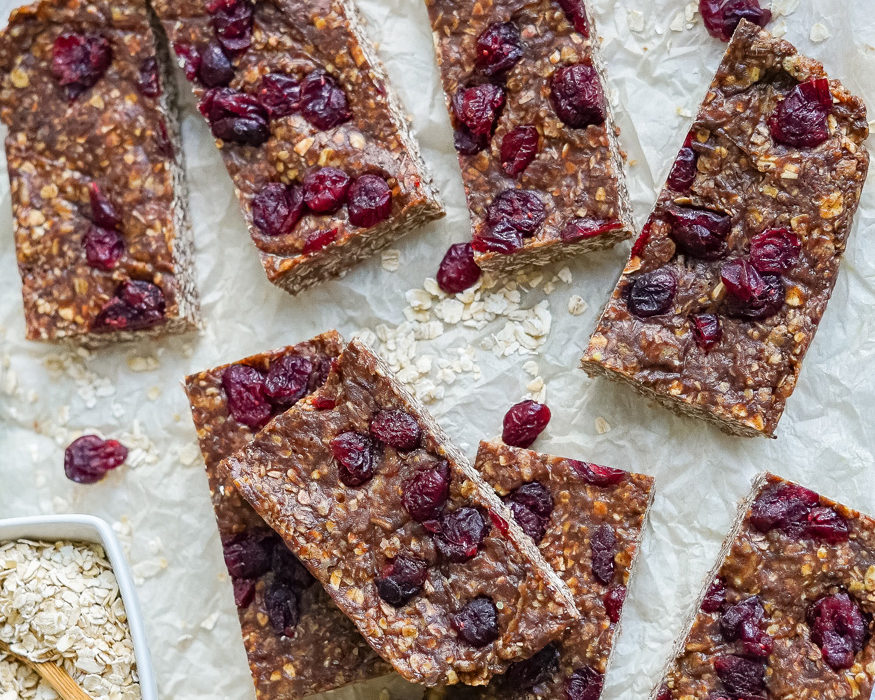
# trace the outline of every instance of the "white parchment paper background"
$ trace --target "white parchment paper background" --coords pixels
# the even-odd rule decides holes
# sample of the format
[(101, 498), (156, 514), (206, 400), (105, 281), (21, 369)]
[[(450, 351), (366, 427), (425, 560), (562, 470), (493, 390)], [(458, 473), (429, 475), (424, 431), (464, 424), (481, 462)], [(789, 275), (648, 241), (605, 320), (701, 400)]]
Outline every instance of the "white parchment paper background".
[[(267, 283), (250, 245), (227, 178), (204, 125), (188, 99), (183, 103), (183, 132), (197, 245), (197, 267), (206, 325), (202, 336), (122, 347), (80, 357), (51, 346), (25, 342), (6, 176), (0, 181), (0, 516), (87, 511), (112, 521), (130, 549), (163, 699), (254, 698), (194, 432), (179, 380), (187, 373), (309, 337), (334, 326), (346, 335), (383, 323), (394, 326), (402, 322), (407, 290), (422, 287), (448, 245), (469, 235), (463, 196), (422, 0), (361, 0), (371, 34), (406, 105), (447, 204), (448, 218), (399, 242), (401, 266), (395, 274), (382, 269), (379, 257), (358, 267), (345, 278), (293, 298)], [(737, 439), (650, 406), (627, 390), (589, 379), (575, 366), (600, 308), (626, 258), (628, 246), (568, 264), (574, 281), (559, 284), (549, 299), (553, 327), (538, 355), (500, 357), (480, 344), (506, 322), (502, 319), (480, 331), (456, 326), (436, 340), (420, 343), (419, 352), (438, 355), (471, 345), (482, 373), (477, 380), (460, 378), (431, 409), (472, 455), (480, 438), (498, 434), (504, 410), (526, 393), (525, 361), (536, 359), (555, 418), (537, 448), (657, 475), (658, 494), (627, 603), (624, 628), (604, 695), (605, 700), (646, 698), (729, 526), (736, 504), (756, 472), (768, 468), (868, 512), (875, 512), (872, 413), (875, 407), (875, 257), (872, 253), (875, 186), (867, 190), (832, 301), (775, 441)], [(722, 53), (724, 46), (709, 37), (685, 0), (597, 0), (593, 3), (629, 162), (631, 190), (639, 223), (646, 215)], [(870, 0), (776, 0), (776, 10), (787, 9), (772, 25), (875, 106), (875, 16)], [(96, 429), (132, 446), (131, 463), (96, 486), (76, 486), (62, 476), (62, 448), (75, 434)], [(383, 683), (364, 691), (341, 691), (336, 698), (377, 698)], [(587, 312), (573, 317), (566, 308), (573, 293), (588, 302)], [(521, 298), (525, 309), (545, 298), (538, 290)], [(403, 689), (392, 697), (417, 697), (417, 692)], [(1, 0), (4, 18), (14, 4)]]

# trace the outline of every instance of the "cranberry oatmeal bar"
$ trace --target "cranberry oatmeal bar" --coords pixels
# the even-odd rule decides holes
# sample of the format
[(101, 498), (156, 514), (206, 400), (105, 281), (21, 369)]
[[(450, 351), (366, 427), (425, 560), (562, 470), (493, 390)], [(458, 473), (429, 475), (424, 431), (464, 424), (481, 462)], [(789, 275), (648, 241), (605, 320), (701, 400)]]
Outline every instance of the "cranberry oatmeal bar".
[(426, 0), (433, 30), (437, 56), (455, 132), (455, 141), (473, 224), (473, 246), (476, 263), (484, 269), (512, 270), (610, 246), (631, 236), (633, 229), (616, 129), (605, 92), (595, 31), (583, 0)]
[(868, 134), (865, 105), (836, 81), (829, 81), (821, 64), (799, 55), (792, 45), (743, 20), (737, 30), (687, 140), (587, 348), (582, 364), (586, 372), (624, 381), (676, 411), (715, 422), (725, 431), (742, 436), (773, 436), (832, 291), (868, 169), (869, 156), (863, 144)]
[(363, 31), (355, 7), (347, 0), (157, 0), (152, 3), (169, 35), (223, 157), (269, 280), (292, 294), (341, 273), (405, 233), (444, 213), (399, 103), (386, 80), (383, 69)]
[(6, 146), (13, 210), (16, 253), (22, 281), (27, 338), (52, 341), (64, 339), (90, 345), (151, 335), (186, 331), (197, 327), (199, 315), (192, 260), (192, 240), (188, 222), (174, 105), (173, 83), (164, 76), (166, 50), (153, 30), (145, 2), (134, 0), (85, 2), (77, 0), (61, 3), (48, 0), (15, 10), (0, 37), (0, 118), (8, 127)]
[(346, 347), (320, 390), (271, 422), (251, 443), (224, 463), (239, 491), (309, 568), (371, 644), (406, 679), (426, 685), (483, 684), (514, 662), (528, 657), (550, 643), (579, 618), (569, 591), (512, 519), (510, 513), (418, 402), (393, 378), (385, 364), (357, 340)]
[(257, 697), (261, 700), (300, 698), (387, 673), (391, 670), (364, 641), (352, 623), (338, 609), (327, 594), (234, 488), (229, 476), (220, 469), (220, 461), (248, 443), (271, 416), (284, 410), (324, 381), (329, 365), (343, 347), (339, 335), (332, 331), (300, 344), (188, 376), (185, 385), (209, 480), (210, 491), (229, 572)]
[(875, 611), (875, 520), (768, 473), (759, 478), (742, 509), (715, 571), (703, 593), (687, 635), (679, 643), (662, 684), (653, 693), (654, 700), (688, 700), (694, 698), (762, 700), (829, 700), (868, 699), (875, 685), (875, 649), (872, 616)]

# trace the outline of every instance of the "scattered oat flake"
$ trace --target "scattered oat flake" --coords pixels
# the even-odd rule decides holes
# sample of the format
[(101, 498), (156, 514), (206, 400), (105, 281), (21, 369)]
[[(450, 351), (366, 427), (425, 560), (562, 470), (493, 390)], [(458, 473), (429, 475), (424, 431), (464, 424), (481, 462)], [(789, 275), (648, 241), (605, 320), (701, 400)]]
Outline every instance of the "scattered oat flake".
[(772, 0), (771, 10), (776, 17), (787, 16), (791, 14), (797, 10), (801, 0)]
[(398, 270), (400, 266), (400, 250), (391, 248), (383, 251), (381, 256), (383, 269), (384, 269), (390, 272), (394, 272)]
[(584, 313), (588, 307), (587, 303), (578, 295), (573, 295), (569, 298), (568, 307), (568, 312), (574, 316), (578, 316)]
[(610, 431), (612, 428), (606, 419), (600, 416), (595, 419), (595, 429), (598, 434), (604, 434)]
[(825, 41), (831, 37), (831, 33), (827, 27), (822, 23), (818, 22), (813, 25), (810, 32), (810, 40), (815, 43), (819, 43)]
[(630, 10), (627, 14), (627, 24), (630, 31), (638, 33), (642, 32), (645, 27), (645, 19), (643, 13), (637, 10)]

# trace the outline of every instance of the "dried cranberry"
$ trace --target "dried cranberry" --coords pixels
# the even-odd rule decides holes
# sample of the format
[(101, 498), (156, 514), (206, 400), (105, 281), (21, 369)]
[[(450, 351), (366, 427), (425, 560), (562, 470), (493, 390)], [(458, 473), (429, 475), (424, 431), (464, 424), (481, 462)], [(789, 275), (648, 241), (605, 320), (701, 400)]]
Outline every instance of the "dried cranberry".
[(762, 278), (764, 287), (760, 295), (748, 302), (742, 302), (732, 295), (728, 301), (727, 314), (734, 317), (753, 321), (767, 319), (779, 312), (783, 306), (786, 298), (786, 291), (784, 283), (781, 277), (776, 275), (764, 274)]
[(731, 694), (743, 696), (756, 696), (765, 690), (765, 669), (762, 663), (734, 655), (726, 655), (715, 658), (714, 665), (715, 671), (723, 684)]
[(751, 510), (750, 520), (754, 527), (762, 532), (768, 532), (775, 529), (779, 529), (791, 536), (797, 537), (802, 535), (807, 527), (808, 516), (812, 509), (819, 504), (819, 496), (814, 492), (797, 485), (789, 484), (780, 484), (769, 489), (760, 495), (755, 501)]
[(466, 88), (460, 88), (455, 94), (452, 101), (453, 111), (458, 122), (462, 125), (475, 137), (487, 137), (491, 135), (495, 127), (499, 115), (505, 103), (505, 92), (501, 87), (488, 83)]
[(438, 550), (446, 561), (456, 563), (464, 563), (476, 555), (488, 531), (488, 525), (480, 512), (476, 508), (463, 507), (442, 516), (438, 524), (435, 541)]
[(179, 43), (174, 43), (173, 46), (174, 51), (181, 60), (183, 69), (187, 79), (192, 82), (197, 76), (200, 68), (200, 54), (195, 47), (189, 44)]
[(446, 294), (455, 294), (463, 292), (474, 285), (480, 279), (481, 271), (475, 262), (471, 243), (458, 243), (453, 245), (448, 249), (441, 262), (436, 277), (438, 285)]
[(828, 118), (833, 109), (832, 97), (828, 79), (811, 79), (795, 86), (783, 101), (779, 103), (769, 119), (769, 126), (772, 136), (776, 142), (789, 146), (798, 148), (819, 146), (829, 138)]
[(488, 76), (502, 75), (514, 67), (523, 55), (523, 49), (519, 28), (512, 22), (503, 22), (490, 24), (479, 36), (477, 40), (477, 53), (476, 64), (482, 73)]
[(252, 34), (254, 13), (253, 5), (247, 0), (212, 0), (206, 8), (211, 16), (211, 23), (218, 41), (226, 51), (232, 54), (244, 52), (250, 47)]
[(269, 73), (262, 78), (258, 93), (259, 100), (271, 119), (278, 119), (296, 113), (301, 108), (301, 86), (299, 81), (291, 76), (281, 73)]
[(505, 444), (517, 447), (526, 448), (532, 444), (546, 427), (551, 418), (551, 411), (547, 406), (532, 400), (525, 400), (510, 407), (503, 420), (503, 426), (502, 439)]
[(568, 20), (579, 33), (586, 37), (590, 35), (585, 6), (584, 5), (584, 0), (558, 0), (559, 5), (563, 10)]
[(726, 590), (724, 582), (720, 578), (716, 578), (711, 584), (705, 596), (701, 605), (702, 612), (711, 613), (719, 612), (726, 600)]
[[(678, 192), (685, 192), (689, 191), (695, 180), (697, 173), (698, 154), (691, 148), (689, 142), (680, 151), (667, 180), (668, 187)], [(688, 137), (688, 142), (691, 141)]]
[(272, 237), (286, 235), (292, 232), (302, 216), (304, 209), (304, 196), (302, 188), (296, 185), (286, 185), (279, 183), (268, 183), (254, 196), (251, 203), (253, 222), (256, 227), (262, 234)]
[(609, 619), (611, 623), (615, 624), (619, 622), (623, 605), (625, 601), (627, 590), (625, 586), (620, 585), (609, 590), (603, 601)]
[(599, 75), (592, 65), (581, 63), (564, 67), (556, 71), (551, 79), (550, 96), (551, 103), (558, 117), (570, 128), (584, 128), (590, 125), (598, 125), (604, 123), (606, 116), (606, 102)]
[(627, 477), (627, 473), (621, 470), (602, 466), (596, 464), (575, 460), (568, 460), (569, 464), (575, 472), (589, 484), (600, 487), (605, 487), (615, 485), (621, 482)]
[(462, 639), (474, 647), (482, 647), (498, 639), (500, 633), (498, 625), (498, 611), (493, 601), (485, 596), (480, 596), (470, 601), (458, 612), (451, 617), (451, 623)]
[(727, 608), (722, 614), (720, 620), (720, 627), (723, 638), (728, 642), (743, 641), (743, 649), (746, 656), (757, 658), (767, 658), (771, 652), (773, 644), (771, 637), (760, 629), (766, 611), (757, 595), (743, 600)]
[(754, 268), (761, 273), (772, 273), (779, 274), (789, 271), (796, 262), (799, 256), (801, 244), (797, 235), (786, 228), (765, 230), (751, 238), (750, 261)]
[(422, 432), (418, 422), (414, 416), (402, 410), (384, 410), (378, 412), (371, 421), (370, 428), (370, 433), (373, 437), (390, 446), (400, 451), (406, 452), (417, 448), (421, 440)]
[(649, 244), (652, 231), (652, 220), (650, 218), (644, 226), (641, 233), (635, 241), (630, 252), (630, 256), (633, 258), (641, 256), (645, 248)]
[(537, 154), (539, 146), (539, 135), (536, 127), (530, 125), (518, 126), (504, 135), (500, 150), (500, 158), (503, 170), (511, 177), (515, 177), (522, 173), (531, 163)]
[(317, 252), (335, 241), (339, 231), (335, 228), (331, 229), (320, 230), (310, 233), (305, 241), (301, 254), (308, 255)]
[(246, 579), (232, 578), (233, 593), (236, 606), (241, 609), (247, 608), (251, 603), (254, 598), (256, 587), (256, 582), (251, 579)]
[(122, 220), (111, 201), (103, 194), (96, 183), (91, 183), (89, 191), (91, 214), (91, 219), (94, 224), (100, 227), (108, 229), (119, 230), (122, 224)]
[(524, 237), (534, 235), (543, 224), (546, 218), (546, 208), (539, 195), (529, 190), (509, 189), (504, 191), (492, 202), (487, 211), (487, 222), (493, 226), (502, 223), (508, 223), (522, 233)]
[(523, 233), (509, 222), (503, 221), (494, 224), (486, 224), (477, 230), (472, 240), (472, 249), (480, 253), (492, 252), (504, 255), (509, 255), (515, 253), (523, 247), (524, 243)]
[(603, 675), (590, 667), (586, 666), (575, 670), (566, 681), (565, 688), (565, 692), (567, 700), (599, 700), (602, 691), (603, 683)]
[(508, 521), (491, 509), (488, 512), (491, 523), (503, 536), (508, 536), (510, 529)]
[(761, 297), (765, 289), (765, 284), (762, 278), (755, 268), (746, 260), (739, 258), (724, 264), (721, 269), (721, 279), (731, 295), (743, 302), (749, 302)]
[(685, 254), (706, 260), (715, 260), (724, 257), (727, 251), (726, 239), (732, 228), (731, 218), (727, 215), (702, 209), (694, 209), (677, 207), (668, 210), (667, 214), (671, 225), (670, 236)]
[(227, 399), (229, 413), (237, 422), (256, 430), (261, 428), (271, 419), (272, 409), (265, 391), (265, 375), (257, 369), (247, 365), (235, 364), (227, 368), (222, 374), (222, 383)]
[(115, 469), (123, 463), (127, 457), (128, 449), (116, 440), (104, 440), (95, 435), (85, 435), (73, 441), (65, 450), (64, 463), (64, 470), (67, 478), (77, 483), (84, 484), (96, 483), (102, 479), (108, 471)]
[(690, 322), (696, 344), (704, 351), (708, 351), (717, 345), (722, 338), (722, 327), (719, 317), (713, 314), (698, 314), (690, 317)]
[(238, 535), (223, 543), (223, 550), (224, 560), (229, 573), (235, 578), (256, 578), (264, 574), (270, 569), (271, 561), (270, 541), (261, 534), (253, 533)]
[(381, 599), (393, 607), (402, 607), (421, 591), (427, 577), (428, 567), (427, 562), (414, 557), (401, 554), (391, 561), (385, 569), (381, 578), (376, 581), (377, 590)]
[(674, 272), (668, 266), (639, 275), (627, 288), (626, 298), (629, 311), (634, 315), (641, 318), (647, 318), (666, 313), (671, 309), (677, 289), (677, 279)]
[(662, 684), (656, 696), (655, 700), (674, 700), (670, 690), (666, 684)]
[(291, 406), (307, 393), (310, 379), (313, 369), (313, 364), (308, 358), (289, 354), (280, 357), (271, 362), (268, 373), (264, 381), (264, 393), (270, 401), (279, 406)]
[(112, 60), (112, 49), (108, 40), (100, 35), (89, 35), (73, 32), (64, 32), (54, 40), (52, 55), (52, 74), (61, 86), (65, 87), (68, 98), (72, 100), (97, 83), (104, 75)]
[(222, 47), (216, 41), (212, 41), (201, 49), (199, 63), (198, 76), (202, 84), (210, 88), (226, 86), (230, 83), (234, 76), (235, 72), (233, 65), (226, 55)]
[(224, 141), (251, 146), (261, 146), (270, 136), (267, 113), (256, 98), (249, 95), (230, 88), (213, 88), (206, 93), (199, 105), (199, 109), (209, 122), (214, 136)]
[(365, 174), (358, 177), (350, 187), (348, 197), (348, 208), (349, 220), (353, 225), (365, 228), (370, 228), (384, 221), (391, 215), (392, 207), (392, 191), (384, 178), (375, 174)]
[(767, 318), (777, 313), (784, 304), (786, 292), (783, 282), (777, 275), (762, 275), (745, 259), (735, 259), (723, 265), (721, 269), (721, 280), (728, 290), (735, 303), (730, 304), (728, 312), (732, 315), (751, 320), (759, 320)]
[(119, 284), (113, 297), (108, 300), (93, 322), (92, 330), (99, 332), (117, 330), (141, 330), (153, 327), (165, 321), (166, 303), (164, 293), (161, 288), (150, 282), (138, 280), (129, 280)]
[(450, 475), (448, 463), (442, 459), (435, 468), (420, 471), (405, 482), (402, 491), (402, 502), (404, 507), (413, 519), (419, 522), (424, 522), (438, 518), (449, 496)]
[(352, 116), (345, 93), (333, 77), (321, 70), (316, 70), (307, 75), (301, 85), (300, 92), (301, 115), (312, 125), (321, 130), (328, 130), (349, 120)]
[(585, 239), (592, 238), (608, 232), (618, 230), (623, 228), (623, 224), (618, 220), (606, 220), (590, 218), (576, 218), (569, 221), (562, 230), (560, 234), (561, 240), (565, 243), (575, 243)]
[(543, 539), (554, 507), (553, 498), (549, 491), (540, 482), (531, 482), (521, 486), (507, 496), (505, 500), (515, 519), (525, 534), (529, 536), (537, 544)]
[(742, 19), (746, 19), (762, 27), (766, 26), (772, 17), (771, 11), (762, 9), (759, 4), (759, 0), (699, 0), (699, 6), (707, 31), (715, 38), (728, 42)]
[(333, 398), (322, 396), (315, 396), (312, 400), (312, 405), (318, 410), (330, 410), (336, 408), (336, 402)]
[(843, 592), (821, 598), (808, 608), (806, 618), (811, 630), (811, 640), (821, 648), (824, 661), (835, 671), (846, 670), (852, 667), (856, 656), (862, 649), (869, 635), (869, 623), (857, 604)]
[(832, 544), (838, 544), (849, 540), (850, 528), (847, 520), (833, 509), (828, 507), (815, 507), (808, 515), (808, 523), (806, 531), (809, 536)]
[(597, 580), (607, 585), (613, 580), (615, 567), (614, 560), (616, 552), (616, 535), (611, 527), (605, 524), (596, 528), (592, 535), (590, 545), (591, 545), (592, 565), (593, 573)]
[(158, 59), (150, 56), (142, 61), (140, 65), (137, 86), (140, 93), (146, 97), (157, 98), (162, 94)]
[(344, 204), (350, 185), (350, 177), (344, 171), (331, 167), (324, 167), (307, 174), (303, 180), (303, 196), (305, 205), (313, 212), (317, 214), (327, 214), (335, 212)]
[(289, 637), (293, 636), (300, 619), (299, 601), (295, 591), (286, 582), (274, 581), (268, 588), (264, 597), (264, 602), (269, 622), (274, 632)]
[(124, 241), (117, 231), (91, 225), (83, 238), (83, 246), (85, 250), (87, 262), (91, 267), (108, 271), (115, 268), (125, 251)]
[(559, 667), (560, 653), (556, 644), (551, 643), (530, 658), (522, 661), (516, 662), (510, 666), (502, 679), (502, 685), (518, 692), (527, 692), (539, 685), (552, 679)]
[(458, 153), (464, 155), (474, 155), (484, 150), (489, 144), (489, 136), (476, 136), (470, 133), (467, 128), (463, 127), (457, 127), (454, 131), (454, 145)]
[(339, 477), (342, 483), (351, 487), (359, 486), (370, 480), (376, 471), (379, 454), (378, 449), (370, 436), (356, 432), (345, 432), (334, 438), (330, 444), (333, 455), (338, 464)]

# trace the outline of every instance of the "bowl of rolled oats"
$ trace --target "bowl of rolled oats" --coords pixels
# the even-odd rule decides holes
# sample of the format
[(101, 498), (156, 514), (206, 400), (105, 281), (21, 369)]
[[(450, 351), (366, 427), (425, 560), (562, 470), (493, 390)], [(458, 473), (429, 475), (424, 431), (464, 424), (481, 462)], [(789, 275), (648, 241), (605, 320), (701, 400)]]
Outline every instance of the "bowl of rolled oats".
[[(139, 605), (128, 565), (116, 536), (105, 521), (89, 515), (54, 515), (0, 520), (0, 638), (13, 652), (36, 662), (52, 661), (63, 667), (90, 696), (110, 700), (157, 700), (158, 696)], [(57, 697), (37, 676), (19, 661), (0, 652), (0, 700), (25, 700)]]

